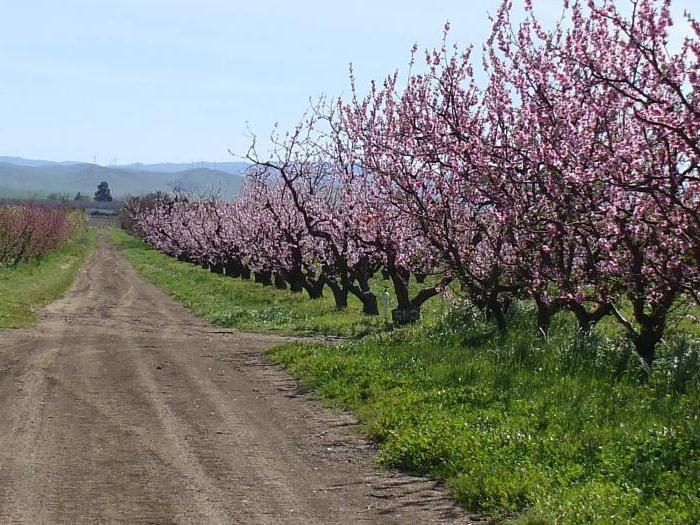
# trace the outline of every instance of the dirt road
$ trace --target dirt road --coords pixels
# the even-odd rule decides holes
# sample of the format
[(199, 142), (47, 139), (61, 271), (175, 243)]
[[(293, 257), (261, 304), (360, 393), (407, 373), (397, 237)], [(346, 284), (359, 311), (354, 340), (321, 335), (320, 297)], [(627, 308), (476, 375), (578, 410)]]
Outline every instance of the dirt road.
[(403, 475), (379, 472), (372, 465), (373, 448), (357, 435), (351, 416), (329, 412), (305, 395), (298, 394), (295, 384), (283, 371), (264, 362), (261, 353), (282, 338), (229, 332), (212, 326), (190, 314), (154, 286), (140, 279), (103, 232), (98, 237), (98, 245), (65, 297), (47, 308), (37, 329), (0, 332), (0, 523), (230, 523), (234, 524), (411, 523), (454, 523), (459, 514), (433, 483)]

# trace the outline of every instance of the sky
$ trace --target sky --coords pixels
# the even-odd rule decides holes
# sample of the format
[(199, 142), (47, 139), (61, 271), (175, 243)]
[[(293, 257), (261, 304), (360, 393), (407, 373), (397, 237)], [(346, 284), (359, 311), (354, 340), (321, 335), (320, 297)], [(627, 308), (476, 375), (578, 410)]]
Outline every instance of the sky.
[[(451, 21), (451, 38), (461, 44), (476, 43), (479, 47), (491, 30), (487, 15), (498, 8), (497, 0), (356, 0), (341, 2), (314, 0), (277, 1), (261, 0), (0, 0), (0, 154), (36, 159), (92, 161), (102, 164), (141, 162), (185, 162), (238, 160), (228, 153), (245, 154), (249, 144), (248, 129), (264, 139), (277, 121), (282, 129), (293, 127), (308, 106), (309, 100), (320, 95), (341, 96), (349, 93), (348, 66), (352, 61), (360, 88), (398, 69), (405, 71), (414, 42), (422, 49), (439, 46), (445, 21)], [(554, 22), (561, 10), (561, 0), (534, 0), (536, 10), (545, 22)], [(674, 0), (674, 11), (679, 15), (688, 8), (698, 16), (700, 9), (691, 7), (699, 0)], [(514, 0), (517, 12), (521, 12), (522, 0)]]

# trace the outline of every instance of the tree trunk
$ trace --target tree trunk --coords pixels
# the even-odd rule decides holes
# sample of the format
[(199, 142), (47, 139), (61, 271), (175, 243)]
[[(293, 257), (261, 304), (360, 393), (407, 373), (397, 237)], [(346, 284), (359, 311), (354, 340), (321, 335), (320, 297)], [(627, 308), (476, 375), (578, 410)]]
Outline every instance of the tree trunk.
[(245, 280), (249, 280), (251, 277), (251, 271), (247, 266), (243, 265), (241, 265), (240, 270), (240, 275), (241, 279)]
[(394, 289), (397, 302), (397, 308), (392, 311), (392, 319), (395, 325), (401, 326), (416, 322), (420, 317), (420, 308), (421, 304), (413, 304), (409, 296), (408, 281), (410, 278), (410, 273), (396, 269), (392, 264), (387, 271), (392, 282)]
[(367, 315), (374, 316), (378, 316), (379, 312), (377, 298), (373, 293), (369, 292), (365, 293), (358, 297), (361, 301), (363, 305), (363, 313)]
[(496, 325), (498, 331), (502, 334), (506, 333), (507, 329), (507, 321), (506, 314), (511, 302), (510, 300), (499, 300), (498, 293), (492, 292), (488, 298), (472, 298), (472, 302), (484, 313), (487, 321), (493, 321)]
[(502, 306), (497, 300), (492, 303), (490, 303), (488, 307), (493, 319), (496, 324), (498, 330), (501, 334), (505, 334), (507, 331), (507, 325), (506, 316), (504, 310)]
[(300, 293), (302, 292), (304, 288), (302, 282), (301, 282), (297, 279), (292, 279), (290, 282), (290, 291), (294, 293)]
[(546, 300), (538, 294), (534, 294), (534, 299), (537, 306), (537, 326), (539, 334), (546, 337), (550, 327), (552, 318), (560, 309), (559, 303)]
[(228, 262), (225, 267), (225, 272), (226, 276), (233, 278), (240, 277), (241, 273), (240, 265), (235, 262)]
[(663, 300), (656, 304), (652, 310), (651, 314), (646, 314), (642, 300), (636, 303), (632, 300), (635, 314), (635, 318), (640, 327), (639, 332), (635, 333), (632, 326), (628, 326), (628, 331), (635, 346), (635, 350), (646, 365), (647, 369), (651, 366), (655, 359), (655, 353), (657, 344), (662, 340), (664, 334), (668, 309), (672, 306), (675, 293), (669, 293)]
[(649, 370), (655, 359), (656, 346), (662, 340), (666, 325), (666, 321), (669, 310), (673, 305), (679, 291), (675, 288), (667, 289), (659, 301), (649, 306), (649, 312), (646, 307), (648, 299), (646, 294), (642, 293), (643, 289), (640, 283), (639, 289), (628, 295), (633, 308), (634, 317), (640, 329), (636, 330), (634, 324), (623, 317), (622, 313), (613, 305), (610, 308), (615, 318), (626, 328), (628, 336), (634, 345), (636, 351), (645, 366), (644, 376), (648, 376)]
[(336, 306), (338, 310), (346, 309), (348, 305), (348, 292), (339, 287), (333, 290), (333, 293)]
[(217, 274), (222, 275), (224, 274), (224, 266), (218, 263), (210, 266), (210, 271)]
[(305, 288), (310, 299), (318, 299), (322, 298), (323, 294), (323, 289), (325, 285), (324, 281), (321, 279), (316, 280), (315, 282), (305, 278), (306, 283)]
[(276, 273), (273, 276), (274, 285), (276, 289), (282, 290), (286, 290), (287, 289), (287, 285), (285, 280), (280, 274)]
[(272, 272), (268, 271), (261, 271), (259, 272), (254, 272), (254, 282), (261, 284), (264, 286), (272, 286)]
[(569, 305), (569, 309), (573, 312), (576, 317), (579, 324), (579, 328), (582, 333), (586, 334), (590, 333), (592, 329), (598, 321), (611, 312), (611, 306), (603, 303), (598, 304), (595, 309), (590, 312), (586, 310), (585, 306), (579, 303), (576, 303)]
[(363, 306), (363, 313), (372, 316), (379, 316), (379, 311), (377, 297), (373, 294), (369, 288), (367, 280), (358, 280), (359, 286), (355, 284), (353, 279), (348, 275), (341, 275), (340, 278), (341, 282), (338, 286), (343, 290), (345, 294), (351, 293), (357, 297), (361, 302)]
[(347, 308), (348, 304), (348, 291), (342, 287), (335, 281), (328, 281), (327, 283), (329, 287), (332, 291), (335, 301), (336, 309), (341, 310)]
[(635, 350), (644, 362), (648, 368), (654, 363), (656, 346), (662, 338), (663, 331), (658, 329), (658, 327), (648, 326), (642, 326), (639, 334), (632, 339), (635, 346)]
[(354, 293), (363, 304), (363, 313), (372, 316), (379, 316), (379, 311), (377, 297), (371, 291), (369, 284), (369, 276), (364, 272), (357, 278), (359, 289), (354, 291), (351, 287), (350, 291)]
[(304, 289), (304, 283), (303, 285), (304, 277), (301, 268), (296, 268), (289, 272), (287, 277), (290, 285), (290, 291), (296, 293), (301, 293)]

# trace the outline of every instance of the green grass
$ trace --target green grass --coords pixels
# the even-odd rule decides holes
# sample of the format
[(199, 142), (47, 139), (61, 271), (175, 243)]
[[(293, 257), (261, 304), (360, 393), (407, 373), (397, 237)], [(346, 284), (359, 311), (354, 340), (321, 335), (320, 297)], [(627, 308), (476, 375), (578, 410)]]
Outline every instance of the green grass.
[(36, 323), (36, 312), (43, 306), (56, 299), (71, 285), (80, 266), (93, 246), (92, 232), (86, 231), (73, 241), (38, 260), (23, 263), (13, 269), (0, 269), (0, 328), (24, 328)]
[[(216, 324), (248, 330), (303, 334), (370, 335), (336, 345), (292, 343), (269, 351), (270, 359), (288, 368), (306, 386), (332, 405), (353, 410), (380, 447), (379, 463), (443, 480), (467, 511), (519, 524), (656, 523), (700, 523), (700, 330), (681, 310), (648, 378), (612, 318), (602, 321), (592, 336), (582, 340), (570, 316), (558, 316), (546, 341), (534, 334), (534, 312), (524, 303), (512, 308), (509, 334), (502, 336), (480, 317), (448, 308), (439, 298), (426, 303), (422, 324), (388, 333), (382, 332), (383, 322), (363, 316), (354, 300), (347, 312), (336, 312), (330, 297), (317, 300), (218, 275), (160, 254), (120, 230), (113, 235), (135, 268), (188, 307)], [(377, 279), (372, 286), (381, 291), (386, 283)]]
[[(293, 294), (287, 291), (262, 286), (253, 282), (230, 278), (212, 273), (195, 265), (181, 262), (152, 249), (148, 245), (123, 231), (114, 229), (113, 238), (121, 247), (124, 254), (138, 271), (192, 311), (217, 325), (248, 331), (275, 332), (296, 335), (358, 336), (383, 329), (383, 320), (362, 314), (360, 301), (353, 297), (349, 297), (349, 308), (344, 311), (336, 311), (330, 290), (325, 290), (323, 298), (311, 301), (306, 293)], [(425, 315), (431, 318), (436, 316), (442, 306), (438, 301), (426, 308)], [(383, 291), (383, 281), (378, 281), (373, 284), (377, 291)]]
[(272, 350), (268, 355), (333, 405), (353, 410), (380, 446), (379, 461), (384, 465), (442, 479), (467, 511), (523, 524), (548, 523), (640, 523), (700, 524), (700, 376), (698, 362), (698, 341), (676, 335), (664, 348), (646, 385), (640, 382), (642, 372), (628, 345), (616, 337), (580, 339), (566, 322), (559, 322), (548, 341), (532, 334), (532, 312), (515, 313), (509, 334), (501, 337), (479, 319), (451, 314), (431, 326), (418, 326), (332, 346), (317, 344), (290, 344)]

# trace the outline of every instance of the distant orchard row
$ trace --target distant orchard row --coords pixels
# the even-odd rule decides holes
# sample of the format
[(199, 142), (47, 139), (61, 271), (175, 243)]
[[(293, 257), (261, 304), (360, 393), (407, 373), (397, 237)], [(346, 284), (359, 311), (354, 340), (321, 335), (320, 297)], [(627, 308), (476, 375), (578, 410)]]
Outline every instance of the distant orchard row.
[(85, 227), (85, 217), (82, 211), (56, 206), (41, 206), (29, 204), (19, 205), (0, 204), (0, 267), (11, 268), (23, 262), (39, 258), (64, 244), (79, 230)]

